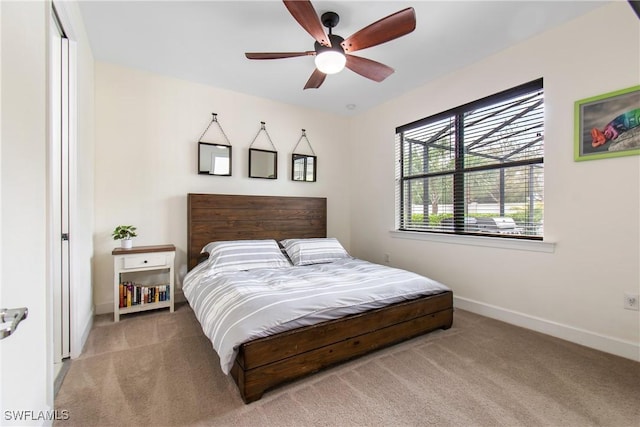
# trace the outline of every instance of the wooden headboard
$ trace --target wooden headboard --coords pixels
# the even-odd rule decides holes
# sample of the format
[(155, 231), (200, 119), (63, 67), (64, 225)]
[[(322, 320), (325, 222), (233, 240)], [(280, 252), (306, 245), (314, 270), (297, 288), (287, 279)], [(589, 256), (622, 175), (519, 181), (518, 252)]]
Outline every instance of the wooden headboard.
[(188, 198), (188, 266), (189, 270), (196, 266), (199, 253), (206, 244), (213, 241), (252, 239), (273, 239), (326, 237), (326, 198), (236, 195), (202, 194), (189, 193)]

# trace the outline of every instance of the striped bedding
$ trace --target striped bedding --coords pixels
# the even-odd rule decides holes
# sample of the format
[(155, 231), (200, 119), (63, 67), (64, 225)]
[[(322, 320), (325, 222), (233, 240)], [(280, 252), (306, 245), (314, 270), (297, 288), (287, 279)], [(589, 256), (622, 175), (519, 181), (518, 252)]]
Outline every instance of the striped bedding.
[(245, 342), (280, 332), (382, 307), (389, 304), (449, 290), (446, 286), (433, 280), (407, 271), (384, 266), (349, 257), (329, 263), (279, 268), (261, 268), (244, 271), (216, 271), (206, 262), (199, 265), (188, 273), (184, 280), (183, 291), (203, 329), (219, 356), (222, 370), (226, 375), (230, 372), (239, 346)]

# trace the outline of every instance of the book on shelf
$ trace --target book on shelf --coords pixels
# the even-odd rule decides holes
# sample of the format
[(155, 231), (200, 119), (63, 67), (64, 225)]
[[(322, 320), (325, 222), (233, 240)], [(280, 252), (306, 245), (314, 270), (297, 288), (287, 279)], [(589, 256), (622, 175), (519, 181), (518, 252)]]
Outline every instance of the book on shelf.
[(133, 282), (123, 282), (119, 284), (119, 307), (122, 308), (153, 303), (168, 301), (170, 300), (170, 285), (153, 285), (137, 284)]

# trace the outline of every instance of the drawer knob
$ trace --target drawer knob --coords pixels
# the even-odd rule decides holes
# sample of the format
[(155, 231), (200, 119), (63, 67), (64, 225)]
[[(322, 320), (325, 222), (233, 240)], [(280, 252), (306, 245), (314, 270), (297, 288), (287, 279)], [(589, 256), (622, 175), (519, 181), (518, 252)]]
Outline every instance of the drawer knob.
[(144, 263), (147, 263), (149, 261), (145, 260), (144, 259)]

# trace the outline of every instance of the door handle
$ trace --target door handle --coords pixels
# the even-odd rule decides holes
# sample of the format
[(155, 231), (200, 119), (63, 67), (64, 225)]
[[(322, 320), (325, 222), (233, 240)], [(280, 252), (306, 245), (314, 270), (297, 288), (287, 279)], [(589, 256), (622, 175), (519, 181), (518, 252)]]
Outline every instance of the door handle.
[(23, 320), (27, 318), (28, 310), (25, 306), (21, 308), (11, 309), (4, 308), (0, 309), (0, 339), (3, 339), (14, 333), (17, 328), (19, 323)]

